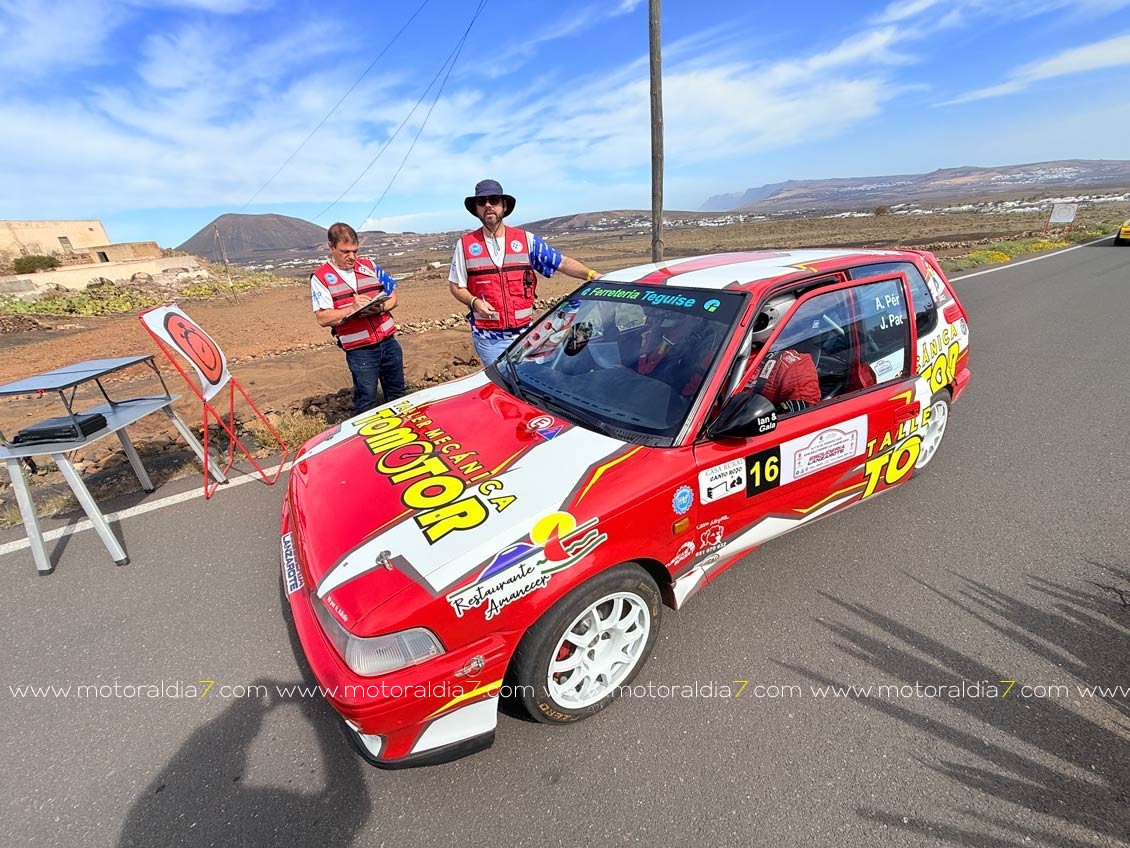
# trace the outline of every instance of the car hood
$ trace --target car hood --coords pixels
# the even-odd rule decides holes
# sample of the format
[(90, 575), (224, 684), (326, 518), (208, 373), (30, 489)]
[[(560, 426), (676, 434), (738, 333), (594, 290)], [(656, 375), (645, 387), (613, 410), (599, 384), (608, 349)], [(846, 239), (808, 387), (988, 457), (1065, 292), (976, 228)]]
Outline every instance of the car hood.
[(482, 373), (412, 395), (350, 420), (306, 444), (297, 457), (289, 488), (291, 515), (300, 537), (304, 563), (318, 595), (346, 622), (355, 621), (413, 584), (435, 599), (480, 569), (499, 567), (507, 556), (522, 556), (535, 524), (543, 528), (558, 522), (561, 537), (576, 528), (576, 518), (567, 512), (582, 486), (605, 464), (633, 446), (572, 425), (501, 390)]

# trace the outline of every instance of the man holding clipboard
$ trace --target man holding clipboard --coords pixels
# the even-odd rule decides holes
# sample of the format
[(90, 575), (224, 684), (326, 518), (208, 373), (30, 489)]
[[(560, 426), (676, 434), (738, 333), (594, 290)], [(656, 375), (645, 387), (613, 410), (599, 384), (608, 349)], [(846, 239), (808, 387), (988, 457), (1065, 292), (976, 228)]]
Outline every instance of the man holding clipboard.
[(403, 396), (405, 392), (402, 351), (395, 336), (396, 328), (390, 313), (397, 306), (396, 282), (370, 259), (358, 257), (359, 241), (356, 231), (346, 223), (335, 223), (327, 231), (330, 260), (316, 269), (310, 278), (313, 313), (321, 326), (330, 327), (338, 345), (344, 350), (354, 385), (354, 414), (360, 414), (378, 405), (378, 380), (386, 403)]

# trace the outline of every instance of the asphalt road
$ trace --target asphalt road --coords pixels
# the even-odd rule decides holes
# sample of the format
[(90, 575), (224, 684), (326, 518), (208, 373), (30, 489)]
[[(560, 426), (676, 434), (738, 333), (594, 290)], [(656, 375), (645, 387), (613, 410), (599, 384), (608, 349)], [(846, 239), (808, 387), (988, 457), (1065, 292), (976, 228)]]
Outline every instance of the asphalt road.
[[(1078, 686), (1130, 686), (1130, 605), (1128, 542), (1130, 410), (1130, 248), (1114, 249), (1108, 241), (956, 283), (971, 317), (973, 383), (954, 411), (945, 443), (929, 472), (894, 493), (770, 543), (722, 576), (679, 613), (668, 612), (653, 655), (637, 682), (652, 695), (624, 700), (579, 726), (551, 728), (502, 715), (493, 749), (445, 766), (397, 772), (373, 770), (351, 752), (328, 707), (318, 699), (223, 697), (219, 687), (302, 682), (279, 610), (277, 519), (283, 489), (251, 484), (121, 522), (132, 564), (116, 569), (90, 531), (53, 544), (56, 573), (37, 578), (28, 551), (0, 556), (7, 610), (0, 621), (5, 680), (0, 691), (0, 843), (7, 845), (526, 845), (863, 845), (1082, 846), (1125, 844), (1130, 837), (1130, 698), (1084, 695)], [(900, 693), (820, 697), (818, 686), (902, 686)], [(20, 697), (13, 686), (73, 686), (69, 696)], [(128, 695), (130, 686), (164, 686), (164, 696)], [(82, 684), (104, 686), (107, 697), (76, 697)], [(190, 696), (203, 679), (216, 681), (208, 696)]]

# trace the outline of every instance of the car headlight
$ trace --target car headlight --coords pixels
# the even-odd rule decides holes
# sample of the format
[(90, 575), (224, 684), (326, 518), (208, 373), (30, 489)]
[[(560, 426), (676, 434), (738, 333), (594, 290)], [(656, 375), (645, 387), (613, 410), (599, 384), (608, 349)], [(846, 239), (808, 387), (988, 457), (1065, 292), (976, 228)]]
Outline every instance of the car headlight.
[(315, 613), (325, 633), (351, 670), (361, 676), (372, 676), (390, 673), (419, 663), (444, 653), (444, 648), (435, 635), (425, 628), (415, 628), (391, 634), (367, 638), (356, 637), (346, 631), (330, 610), (316, 598), (312, 602)]

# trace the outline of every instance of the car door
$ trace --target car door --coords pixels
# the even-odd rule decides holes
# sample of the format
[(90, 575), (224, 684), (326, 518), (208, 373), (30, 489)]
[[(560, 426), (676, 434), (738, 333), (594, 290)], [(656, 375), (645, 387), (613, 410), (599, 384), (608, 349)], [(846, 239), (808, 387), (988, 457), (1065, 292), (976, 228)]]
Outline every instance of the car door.
[[(921, 412), (913, 394), (913, 328), (909, 315), (905, 275), (899, 273), (842, 283), (805, 293), (789, 311), (781, 326), (754, 357), (748, 375), (758, 375), (766, 361), (785, 350), (807, 350), (816, 363), (823, 395), (819, 403), (796, 413), (779, 412), (772, 430), (750, 438), (703, 439), (694, 445), (699, 499), (695, 536), (696, 550), (688, 568), (710, 580), (732, 559), (775, 537), (899, 482), (914, 464), (871, 461), (896, 443), (899, 433), (915, 428)], [(868, 359), (876, 355), (885, 363), (883, 378), (877, 376)], [(757, 386), (757, 376), (751, 376), (744, 384)]]

